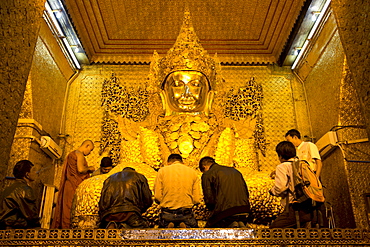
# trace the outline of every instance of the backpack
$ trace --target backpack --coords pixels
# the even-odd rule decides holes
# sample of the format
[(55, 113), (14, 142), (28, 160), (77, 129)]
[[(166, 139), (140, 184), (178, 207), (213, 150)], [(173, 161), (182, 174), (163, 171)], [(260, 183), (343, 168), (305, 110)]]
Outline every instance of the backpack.
[(323, 192), (323, 188), (321, 183), (314, 172), (311, 168), (309, 162), (305, 160), (299, 160), (297, 156), (292, 163), (293, 173), (293, 180), (294, 190), (293, 195), (296, 203), (301, 203), (311, 199), (313, 204), (317, 204), (314, 202), (324, 202), (325, 198)]

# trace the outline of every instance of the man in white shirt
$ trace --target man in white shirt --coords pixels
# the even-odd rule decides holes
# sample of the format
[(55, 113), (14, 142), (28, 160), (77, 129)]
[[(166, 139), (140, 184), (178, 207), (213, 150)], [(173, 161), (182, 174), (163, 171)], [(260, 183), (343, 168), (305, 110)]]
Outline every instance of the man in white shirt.
[(161, 168), (158, 172), (154, 186), (154, 191), (155, 201), (160, 204), (161, 210), (159, 222), (159, 226), (168, 228), (179, 227), (183, 228), (188, 227), (193, 228), (198, 227), (197, 222), (193, 215), (192, 208), (194, 204), (199, 204), (202, 196), (200, 189), (200, 180), (197, 173), (194, 169), (183, 164), (181, 155), (177, 154), (171, 154), (168, 158), (167, 165)]
[(300, 160), (305, 160), (309, 162), (313, 171), (315, 171), (317, 177), (320, 177), (322, 166), (321, 158), (317, 147), (314, 143), (310, 142), (305, 142), (301, 140), (301, 135), (299, 131), (294, 129), (292, 129), (287, 132), (285, 136), (287, 141), (293, 143), (297, 150), (297, 154), (296, 154)]

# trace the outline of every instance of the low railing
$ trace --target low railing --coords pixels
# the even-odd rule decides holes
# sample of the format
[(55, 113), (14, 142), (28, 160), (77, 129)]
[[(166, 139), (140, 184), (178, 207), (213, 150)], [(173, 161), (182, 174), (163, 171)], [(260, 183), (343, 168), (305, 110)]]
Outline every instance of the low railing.
[(101, 246), (111, 245), (120, 246), (208, 246), (223, 245), (229, 247), (233, 246), (254, 245), (272, 245), (295, 246), (303, 245), (308, 246), (326, 246), (330, 245), (343, 246), (370, 246), (370, 230), (368, 229), (302, 229), (255, 229), (211, 229), (202, 228), (198, 229), (149, 229), (131, 230), (109, 229), (22, 229), (0, 230), (0, 245), (5, 246)]

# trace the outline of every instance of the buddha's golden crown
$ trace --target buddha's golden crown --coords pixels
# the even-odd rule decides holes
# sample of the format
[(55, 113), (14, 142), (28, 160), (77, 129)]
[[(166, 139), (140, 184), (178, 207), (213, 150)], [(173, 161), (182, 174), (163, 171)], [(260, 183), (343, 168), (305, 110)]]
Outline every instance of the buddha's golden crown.
[(202, 72), (207, 78), (210, 84), (211, 88), (215, 88), (218, 80), (217, 77), (217, 71), (221, 69), (216, 54), (215, 58), (211, 58), (207, 52), (202, 46), (194, 30), (190, 16), (190, 12), (186, 10), (184, 14), (184, 20), (179, 34), (175, 43), (171, 49), (167, 52), (166, 56), (160, 59), (157, 53), (155, 51), (151, 65), (152, 75), (156, 74), (157, 80), (157, 85), (161, 87), (169, 74), (176, 71), (187, 70)]

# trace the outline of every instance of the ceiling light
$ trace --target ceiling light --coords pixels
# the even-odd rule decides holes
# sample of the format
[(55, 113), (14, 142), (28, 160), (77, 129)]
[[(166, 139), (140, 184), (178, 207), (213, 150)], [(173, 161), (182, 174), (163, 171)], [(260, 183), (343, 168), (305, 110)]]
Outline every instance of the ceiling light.
[(320, 14), (315, 14), (317, 17), (317, 19), (315, 23), (309, 33), (301, 49), (292, 66), (291, 69), (294, 70), (298, 64), (302, 57), (305, 52), (306, 54), (306, 50), (312, 38), (319, 26), (321, 22), (323, 17), (329, 8), (329, 7), (331, 0), (327, 0), (324, 5), (321, 11), (315, 11), (311, 13), (318, 13)]
[(71, 45), (71, 48), (73, 48), (75, 53), (77, 53), (81, 51), (81, 50), (79, 45)]
[(319, 16), (321, 12), (319, 11), (312, 11), (314, 12), (310, 12), (312, 13), (311, 19), (314, 23), (318, 18), (318, 16)]
[(59, 19), (62, 17), (62, 10), (58, 9), (54, 10), (51, 11), (56, 15), (54, 16)]
[[(80, 69), (81, 67), (79, 62), (74, 52), (73, 53), (72, 46), (68, 43), (70, 43), (69, 40), (74, 40), (74, 37), (72, 37), (70, 32), (67, 32), (65, 20), (62, 20), (67, 16), (63, 15), (63, 14), (62, 10), (58, 8), (52, 9), (51, 8), (47, 0), (45, 3), (45, 8), (52, 23), (53, 29), (50, 30), (55, 30), (56, 37), (58, 37), (63, 45), (62, 45), (64, 49), (65, 47), (66, 52), (65, 54), (72, 60), (72, 64), (75, 68)], [(81, 47), (79, 45), (75, 45), (76, 49)], [(60, 17), (58, 18), (59, 13)], [(64, 30), (61, 29), (64, 28)]]
[(295, 47), (293, 53), (296, 57), (300, 52), (302, 48), (303, 47)]

